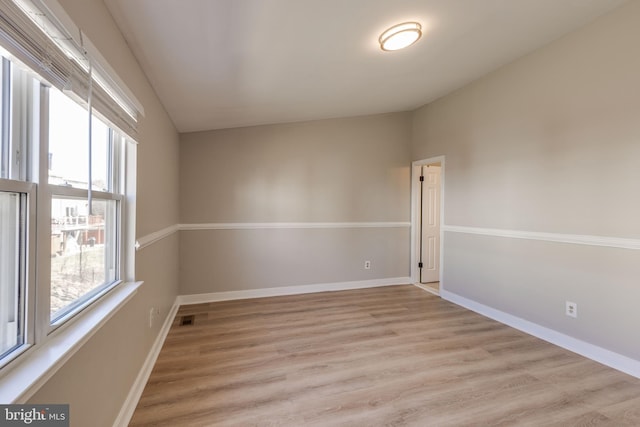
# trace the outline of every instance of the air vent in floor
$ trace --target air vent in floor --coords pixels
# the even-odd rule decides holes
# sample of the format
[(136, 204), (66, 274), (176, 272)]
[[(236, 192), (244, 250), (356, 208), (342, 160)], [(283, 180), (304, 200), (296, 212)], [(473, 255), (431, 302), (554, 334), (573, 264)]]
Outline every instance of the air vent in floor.
[(182, 316), (180, 322), (180, 326), (194, 325), (194, 315), (185, 315), (187, 316)]

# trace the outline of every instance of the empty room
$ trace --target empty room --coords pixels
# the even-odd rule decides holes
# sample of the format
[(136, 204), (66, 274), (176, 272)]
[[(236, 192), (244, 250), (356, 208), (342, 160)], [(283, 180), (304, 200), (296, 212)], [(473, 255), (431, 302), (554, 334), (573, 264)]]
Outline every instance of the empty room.
[(640, 0), (323, 0), (0, 0), (0, 425), (115, 426), (640, 426), (640, 131)]

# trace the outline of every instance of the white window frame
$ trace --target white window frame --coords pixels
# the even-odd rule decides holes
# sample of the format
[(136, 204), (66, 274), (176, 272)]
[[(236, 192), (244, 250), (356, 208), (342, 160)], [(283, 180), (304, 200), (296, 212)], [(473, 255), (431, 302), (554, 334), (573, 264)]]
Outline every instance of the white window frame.
[(0, 191), (6, 192), (17, 193), (26, 196), (26, 206), (23, 211), (25, 215), (24, 232), (24, 236), (21, 236), (21, 252), (26, 256), (26, 260), (20, 264), (20, 275), (21, 282), (19, 285), (25, 294), (24, 299), (24, 306), (19, 321), (24, 331), (23, 336), (23, 343), (6, 356), (0, 360), (0, 369), (9, 364), (27, 350), (35, 344), (35, 315), (36, 311), (35, 304), (36, 283), (35, 285), (36, 270), (35, 263), (29, 261), (35, 259), (36, 197), (36, 186), (34, 183), (4, 179), (0, 179)]
[(121, 173), (127, 160), (126, 151), (122, 145), (128, 144), (127, 139), (120, 134), (114, 127), (107, 122), (111, 147), (110, 166), (108, 170), (110, 192), (91, 190), (91, 196), (93, 200), (112, 200), (116, 202), (116, 229), (112, 231), (115, 235), (115, 281), (103, 284), (71, 304), (69, 310), (56, 319), (50, 319), (50, 307), (51, 285), (50, 274), (51, 268), (50, 247), (51, 225), (51, 200), (56, 197), (66, 197), (82, 199), (88, 199), (89, 189), (59, 186), (48, 183), (49, 155), (48, 145), (49, 141), (49, 89), (43, 86), (40, 93), (41, 109), (40, 133), (41, 137), (39, 165), (40, 189), (38, 201), (41, 214), (47, 220), (41, 219), (42, 231), (38, 233), (38, 248), (47, 248), (47, 255), (43, 249), (38, 258), (38, 271), (49, 272), (41, 275), (37, 287), (49, 291), (40, 293), (38, 303), (38, 336), (48, 335), (60, 327), (112, 289), (122, 283), (125, 273), (126, 259), (123, 242), (123, 221), (129, 216), (122, 213), (126, 210), (125, 195), (126, 176)]
[[(29, 275), (30, 280), (24, 306), (29, 321), (23, 325), (26, 332), (24, 346), (28, 347), (41, 341), (52, 332), (64, 324), (120, 283), (124, 274), (124, 263), (122, 237), (122, 227), (124, 203), (122, 177), (119, 173), (121, 164), (125, 162), (124, 151), (119, 146), (127, 142), (121, 138), (116, 143), (116, 132), (109, 124), (111, 144), (110, 169), (111, 180), (109, 186), (113, 192), (90, 191), (94, 200), (114, 200), (116, 204), (115, 230), (113, 230), (115, 251), (115, 281), (103, 284), (71, 304), (64, 314), (54, 320), (50, 318), (51, 272), (50, 246), (51, 232), (51, 201), (54, 196), (88, 199), (89, 190), (52, 185), (48, 183), (49, 156), (48, 141), (49, 111), (49, 86), (38, 78), (38, 82), (31, 87), (31, 81), (25, 79), (26, 74), (17, 68), (23, 67), (13, 60), (15, 71), (9, 75), (7, 67), (3, 67), (3, 85), (10, 85), (11, 97), (14, 105), (5, 105), (13, 110), (10, 118), (6, 110), (4, 124), (11, 127), (11, 132), (4, 132), (8, 136), (2, 145), (9, 154), (8, 159), (11, 164), (8, 171), (12, 181), (3, 180), (2, 189), (28, 194), (30, 212), (28, 235), (30, 242), (37, 238), (38, 253), (34, 253), (34, 244), (29, 245), (26, 264), (30, 270), (38, 271), (37, 281), (32, 280), (35, 274)], [(14, 358), (13, 353), (0, 360), (0, 368)], [(8, 62), (2, 58), (3, 66)], [(39, 187), (36, 195), (35, 185)], [(29, 159), (28, 152), (33, 154)]]
[[(134, 282), (135, 236), (136, 143), (107, 121), (112, 143), (112, 155), (119, 160), (110, 166), (111, 192), (91, 190), (93, 200), (113, 200), (117, 203), (115, 236), (117, 280), (101, 287), (89, 298), (52, 323), (50, 318), (51, 268), (51, 201), (54, 196), (86, 198), (89, 190), (52, 185), (48, 184), (48, 128), (49, 86), (38, 76), (39, 89), (26, 98), (32, 120), (17, 119), (21, 127), (33, 139), (29, 142), (26, 137), (11, 138), (11, 150), (18, 149), (20, 156), (17, 180), (0, 179), (0, 189), (26, 195), (28, 210), (26, 241), (27, 261), (25, 275), (26, 294), (23, 323), (24, 331), (23, 344), (0, 360), (0, 403), (24, 403), (49, 378), (118, 310), (137, 292), (141, 282)], [(21, 63), (9, 56), (14, 65)], [(21, 114), (29, 110), (21, 108)], [(16, 123), (16, 118), (12, 117), (11, 122)]]

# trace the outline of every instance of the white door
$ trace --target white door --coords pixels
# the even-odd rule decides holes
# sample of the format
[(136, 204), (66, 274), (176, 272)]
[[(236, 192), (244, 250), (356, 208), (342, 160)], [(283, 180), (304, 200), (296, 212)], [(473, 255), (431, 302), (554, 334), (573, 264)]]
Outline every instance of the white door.
[(420, 283), (439, 282), (440, 246), (440, 195), (441, 167), (433, 165), (426, 165), (422, 167), (422, 176), (424, 177), (422, 182), (421, 223), (421, 256)]

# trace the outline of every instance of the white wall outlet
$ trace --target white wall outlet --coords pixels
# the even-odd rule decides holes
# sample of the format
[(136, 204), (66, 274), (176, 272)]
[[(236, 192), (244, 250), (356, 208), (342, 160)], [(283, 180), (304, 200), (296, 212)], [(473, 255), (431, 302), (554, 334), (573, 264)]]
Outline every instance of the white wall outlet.
[(572, 317), (577, 318), (578, 314), (577, 309), (577, 304), (573, 302), (567, 301), (566, 302), (566, 315)]
[(369, 270), (367, 269), (371, 269), (371, 261), (368, 260), (364, 262), (364, 269)]

